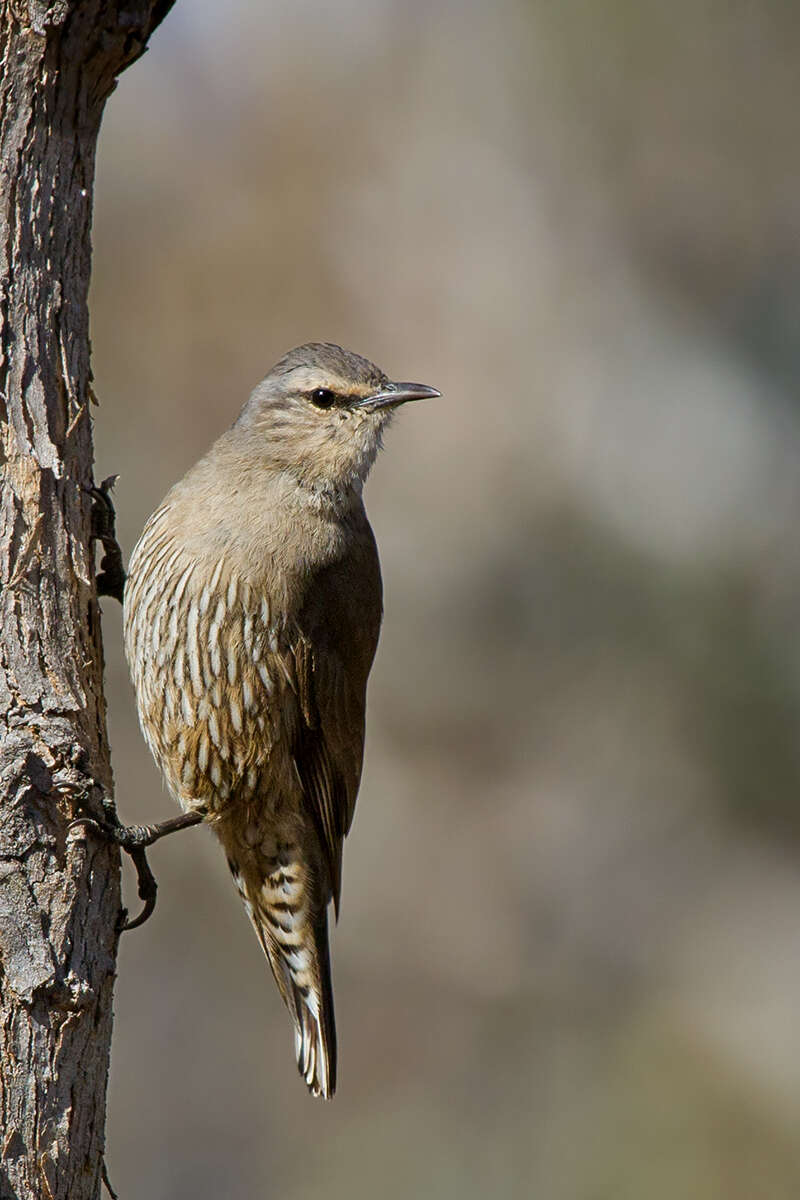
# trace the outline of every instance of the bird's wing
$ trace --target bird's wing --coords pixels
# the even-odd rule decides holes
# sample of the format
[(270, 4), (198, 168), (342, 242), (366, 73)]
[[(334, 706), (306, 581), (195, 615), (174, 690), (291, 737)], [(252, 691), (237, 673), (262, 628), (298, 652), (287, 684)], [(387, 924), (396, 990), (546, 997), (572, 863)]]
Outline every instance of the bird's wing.
[(367, 678), (377, 644), (382, 610), (379, 567), (372, 540), (355, 563), (350, 559), (320, 573), (314, 580), (298, 619), (288, 655), (284, 660), (297, 695), (299, 716), (293, 731), (291, 748), (297, 774), (316, 828), (328, 870), (337, 914), (340, 897), (342, 844), (351, 825), (361, 773), (364, 739)]

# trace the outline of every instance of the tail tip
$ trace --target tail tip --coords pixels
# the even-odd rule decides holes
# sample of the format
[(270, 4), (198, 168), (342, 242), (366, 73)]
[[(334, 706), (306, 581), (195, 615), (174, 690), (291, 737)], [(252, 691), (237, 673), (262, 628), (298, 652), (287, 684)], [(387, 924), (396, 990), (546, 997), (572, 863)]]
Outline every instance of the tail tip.
[(324, 1034), (322, 1026), (316, 1016), (304, 1005), (301, 1014), (301, 1020), (295, 1030), (295, 1045), (298, 1068), (311, 1094), (324, 1099), (332, 1099), (336, 1089), (336, 1045)]

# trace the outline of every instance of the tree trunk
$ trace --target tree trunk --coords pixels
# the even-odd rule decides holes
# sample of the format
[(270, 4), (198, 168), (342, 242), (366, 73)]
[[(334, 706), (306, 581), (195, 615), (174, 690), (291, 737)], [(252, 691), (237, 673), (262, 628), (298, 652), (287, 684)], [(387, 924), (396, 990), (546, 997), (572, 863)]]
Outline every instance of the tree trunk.
[(100, 1190), (120, 895), (118, 853), (88, 836), (66, 837), (67, 825), (81, 803), (96, 809), (112, 785), (102, 688), (103, 658), (90, 536), (92, 453), (87, 295), (95, 148), (103, 107), (120, 71), (139, 55), (173, 0), (1, 0), (0, 13), (0, 687), (0, 1198), (94, 1200)]

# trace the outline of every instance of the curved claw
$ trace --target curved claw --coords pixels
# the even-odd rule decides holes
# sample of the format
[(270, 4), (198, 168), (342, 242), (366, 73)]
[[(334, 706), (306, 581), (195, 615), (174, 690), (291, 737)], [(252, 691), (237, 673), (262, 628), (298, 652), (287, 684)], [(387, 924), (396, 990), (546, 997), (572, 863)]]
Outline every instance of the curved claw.
[(157, 896), (157, 882), (147, 860), (144, 846), (140, 846), (129, 851), (131, 859), (134, 864), (137, 874), (137, 886), (138, 894), (143, 903), (143, 907), (138, 916), (131, 920), (127, 918), (120, 926), (120, 932), (127, 931), (140, 927), (149, 919), (155, 909)]
[(72, 820), (67, 827), (67, 837), (76, 828), (80, 827), (89, 828), (99, 836), (102, 840), (111, 841), (119, 844), (115, 835), (117, 831), (115, 827), (107, 823), (86, 815), (88, 816), (81, 816)]
[[(145, 902), (141, 911), (138, 916), (132, 919), (124, 919), (118, 926), (119, 933), (130, 931), (139, 927), (145, 923), (150, 917), (154, 911), (156, 906), (156, 895)], [(127, 917), (127, 910), (123, 910), (123, 914)]]

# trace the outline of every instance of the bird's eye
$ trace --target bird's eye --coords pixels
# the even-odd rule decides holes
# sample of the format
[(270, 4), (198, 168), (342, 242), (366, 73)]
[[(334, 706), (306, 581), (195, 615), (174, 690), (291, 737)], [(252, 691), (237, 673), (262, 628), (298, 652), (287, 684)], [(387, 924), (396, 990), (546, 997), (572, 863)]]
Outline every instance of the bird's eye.
[(332, 390), (324, 388), (318, 388), (311, 391), (310, 398), (314, 405), (322, 409), (328, 409), (333, 406), (336, 398), (335, 394)]

